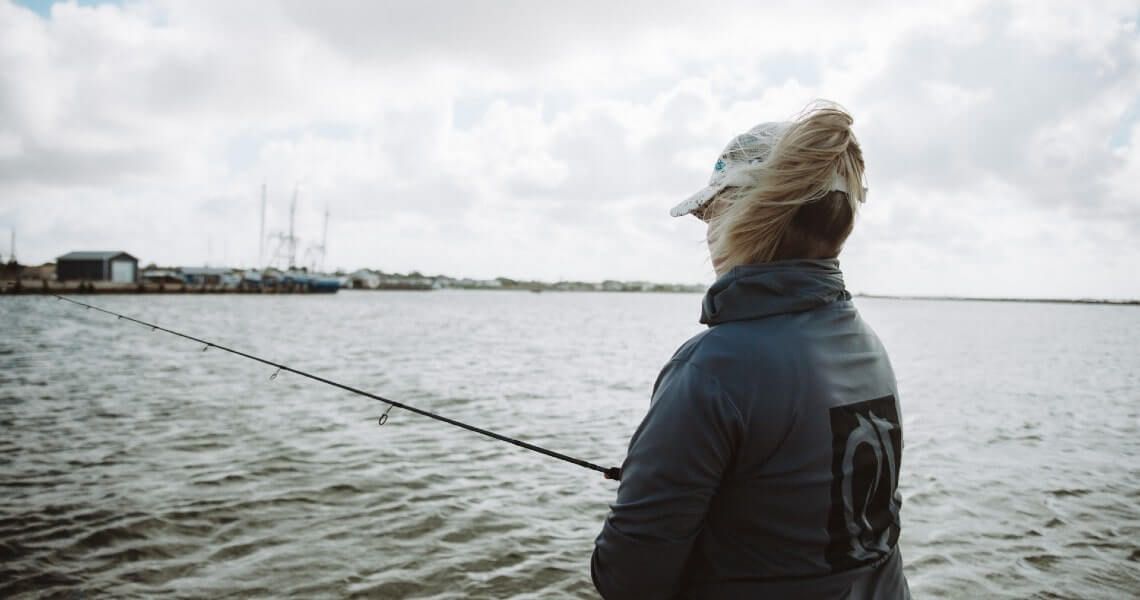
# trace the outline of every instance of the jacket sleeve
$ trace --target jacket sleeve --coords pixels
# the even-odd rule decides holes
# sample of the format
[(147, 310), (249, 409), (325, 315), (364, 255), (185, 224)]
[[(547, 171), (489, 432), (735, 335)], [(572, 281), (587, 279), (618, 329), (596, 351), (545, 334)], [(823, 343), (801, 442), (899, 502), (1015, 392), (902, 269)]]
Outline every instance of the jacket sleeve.
[(730, 462), (743, 430), (742, 417), (714, 380), (689, 363), (674, 361), (667, 365), (658, 380), (649, 411), (632, 438), (624, 464), (617, 498), (597, 539), (591, 563), (593, 582), (606, 600), (667, 598), (677, 594), (692, 546), (701, 531), (708, 507)]

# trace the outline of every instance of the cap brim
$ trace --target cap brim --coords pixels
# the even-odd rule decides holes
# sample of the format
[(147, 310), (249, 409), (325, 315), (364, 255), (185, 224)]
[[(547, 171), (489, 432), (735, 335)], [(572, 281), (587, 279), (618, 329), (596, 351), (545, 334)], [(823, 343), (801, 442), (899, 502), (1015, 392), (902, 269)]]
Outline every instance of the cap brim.
[(705, 187), (674, 207), (670, 211), (670, 215), (674, 217), (679, 217), (687, 215), (698, 209), (706, 204), (725, 187), (722, 185)]

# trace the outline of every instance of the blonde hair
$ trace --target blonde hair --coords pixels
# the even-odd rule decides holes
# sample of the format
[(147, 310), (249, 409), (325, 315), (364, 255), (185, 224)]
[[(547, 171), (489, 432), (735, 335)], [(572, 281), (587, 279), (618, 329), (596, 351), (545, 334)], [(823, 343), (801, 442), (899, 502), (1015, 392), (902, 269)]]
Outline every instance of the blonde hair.
[[(719, 204), (710, 223), (710, 251), (718, 273), (724, 273), (736, 266), (795, 258), (835, 256), (853, 228), (855, 214), (864, 194), (863, 182), (864, 164), (861, 150), (851, 128), (854, 119), (838, 104), (820, 101), (811, 105), (794, 120), (763, 162), (747, 167), (751, 185), (727, 188), (713, 201)], [(835, 175), (844, 178), (849, 193), (834, 190), (833, 182)]]

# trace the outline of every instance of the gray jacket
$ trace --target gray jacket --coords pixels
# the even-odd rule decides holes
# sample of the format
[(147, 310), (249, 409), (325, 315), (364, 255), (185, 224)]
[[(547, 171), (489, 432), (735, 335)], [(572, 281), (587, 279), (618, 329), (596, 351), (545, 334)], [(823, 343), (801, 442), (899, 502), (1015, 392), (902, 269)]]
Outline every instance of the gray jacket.
[(883, 345), (859, 315), (845, 288), (837, 259), (784, 261), (735, 268), (716, 282), (704, 297), (701, 321), (710, 327), (683, 344), (657, 378), (649, 411), (631, 439), (616, 500), (596, 542), (591, 566), (595, 586), (606, 599), (699, 598), (910, 598), (898, 550), (900, 495), (896, 493), (903, 442), (896, 381)]

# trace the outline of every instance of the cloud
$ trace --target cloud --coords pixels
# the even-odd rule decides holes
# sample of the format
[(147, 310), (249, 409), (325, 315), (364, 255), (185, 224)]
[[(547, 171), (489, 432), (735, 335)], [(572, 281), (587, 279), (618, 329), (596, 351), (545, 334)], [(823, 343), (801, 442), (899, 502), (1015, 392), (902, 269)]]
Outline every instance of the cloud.
[[(870, 132), (878, 163), (876, 173), (890, 180), (945, 189), (969, 189), (985, 178), (997, 177), (1030, 194), (1041, 204), (1078, 205), (1095, 215), (1108, 194), (1103, 177), (1122, 166), (1108, 144), (1130, 103), (1140, 95), (1140, 44), (1133, 26), (1102, 18), (1082, 36), (1075, 35), (1070, 24), (1011, 14), (1009, 5), (995, 5), (979, 11), (967, 36), (956, 37), (959, 27), (933, 27), (917, 30), (900, 41), (888, 66), (867, 85), (863, 107), (874, 124)], [(890, 88), (891, 94), (876, 93)]]
[(296, 227), (309, 245), (317, 242), (326, 205), (331, 210), (329, 265), (514, 277), (710, 281), (701, 223), (666, 217), (667, 208), (704, 184), (715, 156), (729, 138), (760, 121), (788, 118), (817, 96), (839, 100), (853, 112), (869, 166), (871, 197), (843, 259), (852, 287), (866, 291), (1036, 295), (1140, 295), (1140, 283), (1123, 285), (1103, 256), (1139, 259), (1129, 236), (1140, 230), (1140, 200), (1132, 190), (1140, 172), (1140, 39), (1135, 8), (1126, 2), (1053, 5), (1019, 2), (958, 2), (930, 7), (811, 2), (794, 9), (733, 1), (709, 7), (680, 2), (577, 3), (499, 2), (183, 2), (145, 0), (96, 6), (56, 3), (46, 17), (8, 1), (0, 4), (0, 223), (19, 229), (23, 259), (44, 260), (80, 247), (124, 247), (150, 263), (200, 263), (204, 261), (256, 262), (260, 184), (268, 183), (270, 231), (283, 230), (293, 188), (300, 190)]

